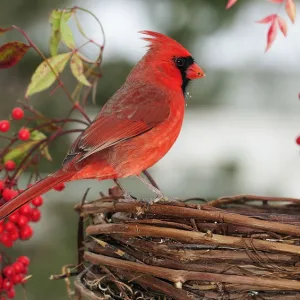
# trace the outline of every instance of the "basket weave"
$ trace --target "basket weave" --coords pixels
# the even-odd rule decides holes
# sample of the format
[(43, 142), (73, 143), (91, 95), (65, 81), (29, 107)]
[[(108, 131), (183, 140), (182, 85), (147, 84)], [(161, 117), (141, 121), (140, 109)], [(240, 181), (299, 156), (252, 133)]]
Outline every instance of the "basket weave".
[(254, 196), (235, 196), (223, 198), (207, 203), (193, 204), (177, 201), (163, 202), (150, 204), (142, 201), (127, 201), (113, 197), (104, 197), (93, 202), (77, 205), (76, 209), (87, 222), (85, 229), (84, 252), (80, 252), (86, 269), (75, 280), (75, 288), (78, 299), (181, 299), (300, 299), (300, 200), (287, 198), (278, 198)]

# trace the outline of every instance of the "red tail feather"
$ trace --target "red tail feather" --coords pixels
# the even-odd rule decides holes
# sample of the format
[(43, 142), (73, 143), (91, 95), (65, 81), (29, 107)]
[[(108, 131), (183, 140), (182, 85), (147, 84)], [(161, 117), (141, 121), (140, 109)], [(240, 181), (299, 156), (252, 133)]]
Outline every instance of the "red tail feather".
[(59, 183), (67, 181), (73, 176), (73, 172), (64, 172), (60, 170), (59, 171), (41, 180), (34, 185), (27, 189), (12, 200), (6, 203), (0, 207), (0, 220), (1, 220), (8, 216), (23, 205), (28, 202), (34, 198), (43, 194), (50, 190)]

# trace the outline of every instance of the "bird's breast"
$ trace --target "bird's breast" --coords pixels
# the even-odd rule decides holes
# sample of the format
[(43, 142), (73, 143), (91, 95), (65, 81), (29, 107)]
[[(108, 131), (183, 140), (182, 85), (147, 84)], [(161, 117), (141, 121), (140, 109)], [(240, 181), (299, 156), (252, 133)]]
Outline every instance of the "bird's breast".
[(184, 115), (184, 96), (183, 98), (173, 99), (170, 103), (170, 113), (168, 118), (162, 123), (143, 134), (127, 141), (125, 141), (115, 146), (111, 154), (111, 163), (116, 170), (119, 177), (125, 177), (138, 174), (144, 170), (152, 166), (162, 158), (170, 149), (177, 139), (181, 129)]

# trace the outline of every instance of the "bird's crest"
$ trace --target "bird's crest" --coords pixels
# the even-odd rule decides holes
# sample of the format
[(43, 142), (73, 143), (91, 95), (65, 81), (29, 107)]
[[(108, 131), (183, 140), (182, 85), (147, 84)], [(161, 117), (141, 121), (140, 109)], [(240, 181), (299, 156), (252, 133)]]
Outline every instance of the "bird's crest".
[(143, 34), (148, 36), (146, 37), (142, 37), (143, 40), (150, 42), (149, 46), (148, 44), (149, 49), (154, 50), (169, 50), (181, 53), (182, 56), (189, 56), (190, 54), (182, 45), (173, 39), (163, 34), (156, 32), (145, 30), (139, 32)]

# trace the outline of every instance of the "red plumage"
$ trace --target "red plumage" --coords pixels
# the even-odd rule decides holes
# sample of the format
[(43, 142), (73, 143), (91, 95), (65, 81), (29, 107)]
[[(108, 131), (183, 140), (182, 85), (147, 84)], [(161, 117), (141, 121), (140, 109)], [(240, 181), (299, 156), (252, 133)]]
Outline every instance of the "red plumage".
[[(174, 40), (162, 34), (149, 31), (141, 32), (148, 36), (143, 39), (150, 42), (148, 51), (138, 64), (134, 67), (121, 88), (109, 99), (95, 119), (77, 139), (71, 148), (62, 166), (58, 171), (33, 185), (15, 198), (0, 207), (0, 218), (2, 219), (35, 197), (48, 191), (59, 183), (75, 180), (96, 178), (101, 180), (122, 178), (133, 175), (137, 175), (157, 162), (168, 152), (178, 137), (183, 121), (185, 103), (184, 94), (184, 82), (205, 76), (203, 72), (193, 60), (190, 53), (181, 45)], [(183, 67), (181, 61), (186, 62)]]

